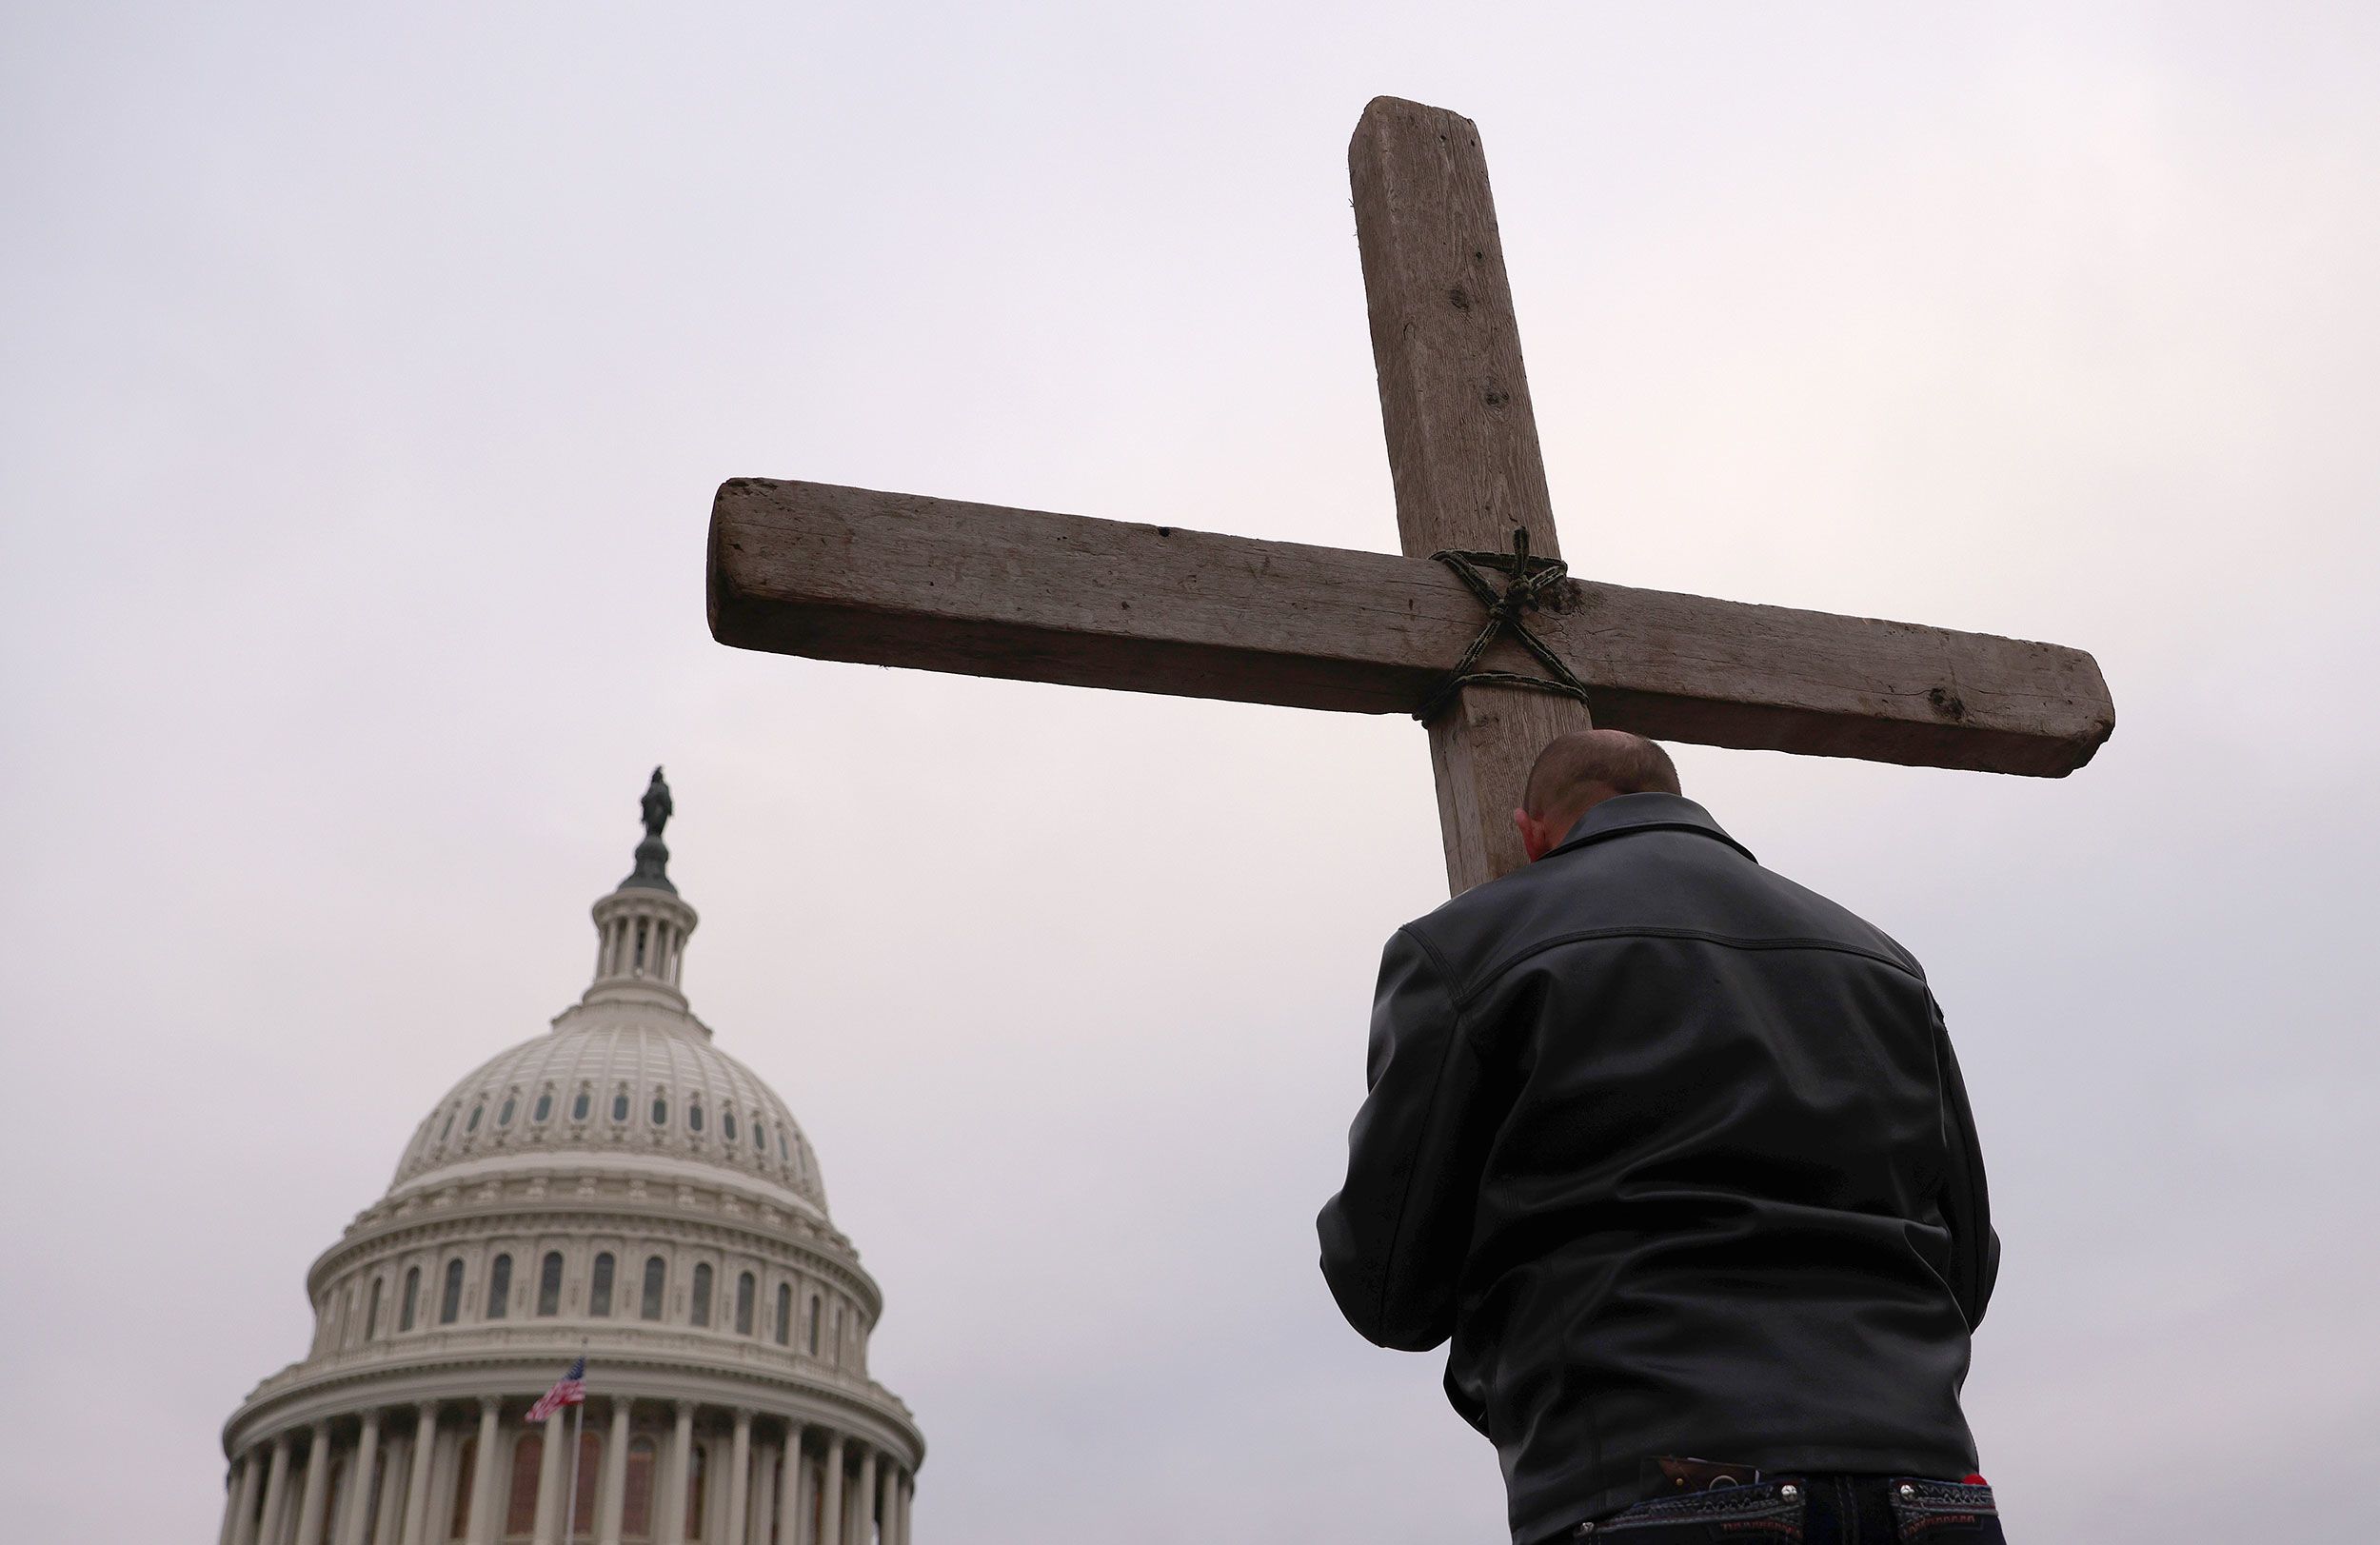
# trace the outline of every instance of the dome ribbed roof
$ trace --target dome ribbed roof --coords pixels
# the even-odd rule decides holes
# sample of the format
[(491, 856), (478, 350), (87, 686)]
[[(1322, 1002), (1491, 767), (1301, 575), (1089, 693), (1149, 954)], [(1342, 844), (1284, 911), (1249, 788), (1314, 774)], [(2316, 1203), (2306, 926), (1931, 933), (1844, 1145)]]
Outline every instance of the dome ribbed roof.
[(713, 1046), (697, 1020), (659, 1005), (598, 1002), (568, 1010), (550, 1033), (504, 1051), (459, 1081), (421, 1124), (398, 1165), (391, 1191), (463, 1165), (477, 1171), (493, 1161), (526, 1162), (543, 1156), (581, 1162), (591, 1158), (617, 1157), (625, 1162), (686, 1161), (734, 1172), (749, 1185), (788, 1194), (824, 1216), (827, 1204), (814, 1152), (783, 1100), (743, 1063)]

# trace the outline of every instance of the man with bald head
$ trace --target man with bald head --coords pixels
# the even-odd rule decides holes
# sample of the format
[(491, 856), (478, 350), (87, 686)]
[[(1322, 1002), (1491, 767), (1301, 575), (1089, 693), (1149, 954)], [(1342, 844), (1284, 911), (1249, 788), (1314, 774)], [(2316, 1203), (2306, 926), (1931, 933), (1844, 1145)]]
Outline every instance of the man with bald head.
[(1530, 862), (1400, 929), (1385, 951), (1371, 1025), (1366, 1097), (1351, 1129), (1348, 1178), (1319, 1218), (1324, 1277), (1348, 1321), (1378, 1345), (1419, 1352), (1450, 1341), (1444, 1384), (1450, 1402), (1498, 1449), (1514, 1545), (1611, 1536), (1629, 1545), (1742, 1540), (1815, 1545), (1919, 1539), (1937, 1545), (2004, 1540), (1958, 1397), (1999, 1259), (1968, 1100), (1938, 1007), (1914, 957), (1849, 911), (1766, 869), (1682, 791), (1667, 752), (1640, 736), (1596, 729), (1556, 739), (1539, 756), (1514, 818)]

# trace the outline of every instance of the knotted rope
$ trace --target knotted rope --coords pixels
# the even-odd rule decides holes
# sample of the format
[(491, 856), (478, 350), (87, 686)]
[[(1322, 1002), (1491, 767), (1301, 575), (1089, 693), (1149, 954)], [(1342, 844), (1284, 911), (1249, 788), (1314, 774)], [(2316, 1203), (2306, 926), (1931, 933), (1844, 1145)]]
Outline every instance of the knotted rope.
[[(1532, 559), (1526, 527), (1516, 527), (1511, 553), (1442, 550), (1430, 555), (1460, 578), (1487, 609), (1487, 623), (1458, 662), (1433, 685), (1412, 716), (1424, 723), (1435, 718), (1465, 685), (1491, 684), (1548, 692), (1588, 703), (1588, 688), (1525, 623), (1522, 613), (1538, 606), (1543, 597), (1567, 576), (1567, 565), (1559, 559)], [(1495, 639), (1507, 632), (1547, 669), (1551, 677), (1474, 669)], [(1482, 569), (1508, 576), (1500, 593)]]

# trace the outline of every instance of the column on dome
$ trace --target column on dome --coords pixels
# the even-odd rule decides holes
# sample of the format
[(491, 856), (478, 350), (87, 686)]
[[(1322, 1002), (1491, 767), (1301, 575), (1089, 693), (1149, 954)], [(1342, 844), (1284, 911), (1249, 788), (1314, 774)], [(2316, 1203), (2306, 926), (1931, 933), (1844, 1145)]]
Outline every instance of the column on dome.
[(337, 1443), (335, 1434), (326, 1485), (327, 1493), (321, 1534), (322, 1545), (338, 1545), (343, 1538), (347, 1521), (353, 1510), (353, 1450), (351, 1445), (344, 1447)]
[(330, 1466), (330, 1429), (327, 1420), (314, 1423), (293, 1545), (323, 1545), (323, 1514), (327, 1498)]
[(231, 1545), (239, 1515), (238, 1503), (244, 1475), (248, 1467), (245, 1457), (230, 1460), (226, 1476), (223, 1515), (218, 1534), (219, 1545)]
[(622, 1545), (627, 1460), (631, 1435), (632, 1402), (625, 1398), (616, 1398), (611, 1401), (610, 1428), (601, 1486), (595, 1534), (599, 1545)]
[(540, 1545), (558, 1545), (563, 1526), (570, 1426), (559, 1409), (545, 1419), (531, 1536)]
[(738, 1408), (733, 1415), (732, 1446), (727, 1471), (728, 1494), (723, 1538), (728, 1545), (740, 1545), (747, 1517), (752, 1411)]
[(843, 1433), (830, 1431), (822, 1476), (823, 1508), (816, 1545), (843, 1545), (844, 1538), (843, 1527), (844, 1484), (843, 1476), (844, 1438)]
[(262, 1482), (263, 1461), (258, 1447), (252, 1446), (242, 1456), (227, 1504), (228, 1513), (223, 1537), (224, 1545), (254, 1545), (253, 1527), (259, 1489)]
[(378, 1484), (379, 1499), (375, 1516), (370, 1525), (369, 1545), (395, 1545), (401, 1524), (407, 1468), (410, 1456), (410, 1439), (399, 1426), (392, 1426), (384, 1437)]
[(363, 1414), (350, 1478), (343, 1507), (345, 1521), (339, 1536), (339, 1545), (364, 1545), (373, 1501), (371, 1484), (378, 1455), (381, 1421), (381, 1413), (375, 1408)]
[(254, 1538), (254, 1545), (275, 1545), (279, 1537), (279, 1515), (285, 1507), (290, 1446), (289, 1434), (277, 1435), (273, 1444), (261, 1515)]
[(405, 1504), (402, 1515), (402, 1545), (430, 1545), (427, 1522), (432, 1464), (438, 1446), (438, 1408), (434, 1402), (423, 1402), (418, 1409), (415, 1435), (411, 1447)]
[(764, 1438), (754, 1444), (751, 1469), (750, 1504), (742, 1545), (769, 1545), (769, 1533), (773, 1519), (775, 1446)]
[(883, 1545), (893, 1545), (896, 1530), (899, 1477), (898, 1468), (888, 1456), (879, 1477), (879, 1536)]
[(871, 1545), (875, 1519), (878, 1452), (872, 1444), (863, 1448), (860, 1473), (854, 1495), (855, 1505), (855, 1545)]
[(913, 1473), (904, 1470), (901, 1487), (899, 1526), (894, 1545), (910, 1545), (910, 1534), (911, 1515), (915, 1486), (915, 1478)]
[(676, 1417), (668, 1482), (664, 1497), (660, 1535), (663, 1545), (686, 1545), (686, 1527), (692, 1463), (692, 1429), (694, 1407), (692, 1402), (681, 1401), (676, 1404)]
[(499, 1397), (483, 1396), (480, 1400), (480, 1416), (466, 1534), (468, 1545), (494, 1545), (498, 1515), (502, 1503), (499, 1485), (509, 1478), (509, 1467), (504, 1464), (498, 1448), (501, 1436)]
[(799, 1422), (789, 1422), (784, 1436), (783, 1456), (779, 1477), (779, 1516), (782, 1521), (778, 1545), (803, 1545), (803, 1532), (807, 1518), (807, 1501), (803, 1478), (807, 1471), (803, 1456), (803, 1428)]

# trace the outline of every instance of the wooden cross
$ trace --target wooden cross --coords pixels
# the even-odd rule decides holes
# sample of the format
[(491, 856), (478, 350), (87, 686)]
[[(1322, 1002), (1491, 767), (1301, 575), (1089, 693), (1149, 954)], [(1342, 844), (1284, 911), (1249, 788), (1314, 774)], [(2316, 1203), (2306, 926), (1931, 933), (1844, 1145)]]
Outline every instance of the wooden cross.
[[(722, 644), (823, 659), (1342, 711), (1411, 713), (1483, 629), (1482, 602), (1435, 552), (1509, 549), (1517, 528), (1543, 558), (1558, 548), (1483, 155), (1475, 124), (1450, 111), (1384, 96), (1368, 105), (1349, 147), (1358, 232), (1403, 557), (795, 482), (735, 478), (717, 492), (708, 540), (708, 614)], [(1661, 739), (2038, 776), (2061, 776), (2084, 764), (2112, 730), (2112, 702), (2091, 656), (2059, 645), (1566, 580), (1525, 621), (1588, 687), (1597, 722)], [(1573, 699), (1510, 685), (1465, 685), (1428, 725), (1450, 883), (1456, 893), (1518, 866), (1523, 857), (1510, 818), (1535, 753), (1556, 734), (1589, 725), (1588, 708)], [(1505, 640), (1480, 664), (1542, 677), (1544, 669)]]

